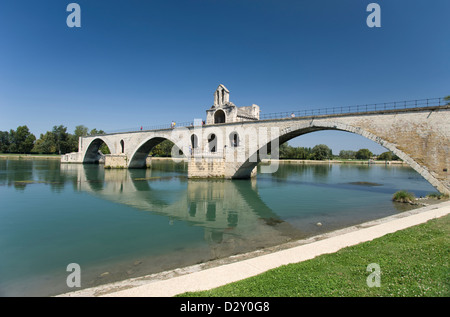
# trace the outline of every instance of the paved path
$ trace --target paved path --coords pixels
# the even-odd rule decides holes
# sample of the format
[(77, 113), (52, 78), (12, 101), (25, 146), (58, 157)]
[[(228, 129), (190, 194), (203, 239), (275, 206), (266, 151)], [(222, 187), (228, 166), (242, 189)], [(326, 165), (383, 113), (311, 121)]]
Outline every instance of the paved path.
[(243, 260), (204, 269), (200, 265), (149, 276), (137, 278), (61, 295), (62, 296), (102, 296), (125, 297), (167, 297), (190, 291), (207, 290), (259, 274), (282, 265), (304, 261), (323, 254), (336, 252), (342, 248), (369, 241), (387, 234), (426, 222), (431, 219), (441, 217), (450, 213), (450, 200), (443, 203), (432, 205), (396, 215), (333, 232), (297, 242), (296, 246), (259, 256), (251, 257)]

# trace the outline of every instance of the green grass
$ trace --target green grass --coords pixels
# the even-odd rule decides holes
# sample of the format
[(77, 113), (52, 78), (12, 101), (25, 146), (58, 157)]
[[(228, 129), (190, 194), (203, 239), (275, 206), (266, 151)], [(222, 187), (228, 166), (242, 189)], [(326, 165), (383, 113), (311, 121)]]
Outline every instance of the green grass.
[(10, 157), (17, 156), (38, 156), (36, 157), (43, 156), (62, 156), (59, 154), (50, 154), (32, 153), (1, 153), (0, 151), (0, 156), (12, 156)]
[(415, 195), (412, 193), (403, 190), (395, 192), (392, 198), (393, 201), (407, 203), (411, 203), (415, 201)]
[[(351, 297), (377, 296), (396, 297), (428, 296), (433, 297), (450, 297), (450, 268), (449, 264), (450, 246), (450, 215), (437, 219), (431, 220), (426, 223), (387, 235), (358, 245), (345, 248), (335, 253), (322, 255), (310, 260), (284, 266), (268, 271), (263, 274), (207, 291), (181, 294), (180, 296), (203, 296), (212, 297), (216, 296), (231, 297), (275, 297), (279, 296), (288, 297), (330, 297), (334, 296)], [(370, 263), (377, 263), (380, 267), (381, 276), (380, 287), (368, 287), (366, 280), (371, 273), (366, 270)]]
[(427, 195), (427, 198), (432, 198), (440, 200), (441, 199), (448, 199), (449, 197), (449, 195), (448, 194), (436, 193), (431, 193)]
[(26, 154), (8, 153), (0, 153), (0, 158), (5, 159), (34, 159), (47, 159), (49, 158), (54, 159), (58, 159), (62, 156), (58, 154), (39, 154), (35, 153), (31, 154)]

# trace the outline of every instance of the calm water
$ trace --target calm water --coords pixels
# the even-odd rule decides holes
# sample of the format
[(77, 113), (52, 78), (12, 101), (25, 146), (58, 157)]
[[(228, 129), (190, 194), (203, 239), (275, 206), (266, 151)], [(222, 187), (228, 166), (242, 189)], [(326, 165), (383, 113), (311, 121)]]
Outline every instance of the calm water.
[(257, 179), (232, 181), (208, 180), (187, 180), (185, 165), (168, 162), (154, 163), (153, 168), (146, 170), (104, 170), (101, 165), (60, 165), (59, 161), (31, 160), (0, 160), (0, 296), (47, 296), (72, 291), (66, 284), (68, 263), (78, 263), (81, 268), (81, 283), (83, 288), (189, 265), (291, 241), (401, 212), (405, 206), (391, 202), (391, 196), (396, 190), (407, 189), (420, 197), (436, 190), (411, 168), (379, 165), (282, 165), (276, 174), (258, 174)]

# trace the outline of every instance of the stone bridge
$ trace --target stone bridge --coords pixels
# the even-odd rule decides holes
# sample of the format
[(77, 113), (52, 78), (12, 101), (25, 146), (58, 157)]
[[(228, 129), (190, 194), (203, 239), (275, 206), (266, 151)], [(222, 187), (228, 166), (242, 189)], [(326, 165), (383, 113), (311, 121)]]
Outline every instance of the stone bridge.
[[(248, 178), (256, 174), (256, 165), (264, 159), (273, 158), (269, 165), (261, 165), (261, 172), (268, 173), (276, 171), (279, 145), (301, 135), (323, 130), (333, 130), (344, 131), (360, 135), (377, 143), (391, 151), (408, 164), (428, 181), (441, 193), (450, 194), (449, 164), (450, 140), (450, 105), (439, 105), (386, 110), (342, 113), (260, 120), (259, 107), (255, 105), (239, 108), (229, 101), (229, 91), (221, 84), (214, 93), (214, 104), (207, 112), (207, 122), (196, 120), (191, 126), (154, 130), (107, 134), (103, 135), (79, 137), (79, 152), (63, 155), (61, 159), (62, 163), (94, 163), (104, 160), (105, 167), (118, 168), (144, 168), (149, 165), (148, 155), (153, 147), (165, 140), (170, 140), (177, 146), (172, 149), (173, 159), (188, 159), (188, 177), (193, 178), (219, 177), (224, 178)], [(112, 152), (108, 155), (99, 154), (99, 148), (104, 142)]]

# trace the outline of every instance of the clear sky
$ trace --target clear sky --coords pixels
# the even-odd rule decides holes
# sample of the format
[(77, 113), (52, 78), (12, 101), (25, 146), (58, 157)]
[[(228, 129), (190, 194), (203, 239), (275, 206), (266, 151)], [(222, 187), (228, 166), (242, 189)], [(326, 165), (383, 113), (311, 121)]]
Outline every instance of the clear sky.
[[(230, 100), (238, 106), (260, 105), (262, 113), (439, 97), (450, 95), (450, 0), (371, 0), (160, 0), (156, 1), (120, 0), (44, 0), (0, 0), (0, 131), (15, 129), (20, 125), (27, 125), (37, 138), (55, 125), (65, 125), (71, 134), (77, 124), (108, 131), (204, 118), (213, 101), (213, 92), (221, 82), (230, 90)], [(365, 146), (378, 154), (385, 150), (372, 142), (348, 133), (317, 132), (291, 140), (291, 146), (312, 146), (321, 142), (329, 145), (336, 154), (342, 149), (356, 150)], [(81, 6), (81, 28), (68, 28), (66, 7), (73, 1)], [(381, 28), (368, 28), (366, 7), (373, 1), (381, 6)]]

